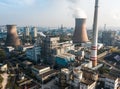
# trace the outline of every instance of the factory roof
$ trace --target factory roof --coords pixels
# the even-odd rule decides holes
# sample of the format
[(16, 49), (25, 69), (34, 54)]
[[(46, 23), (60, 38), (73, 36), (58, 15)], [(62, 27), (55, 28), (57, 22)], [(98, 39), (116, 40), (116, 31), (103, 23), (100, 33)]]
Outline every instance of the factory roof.
[(91, 69), (86, 67), (82, 67), (82, 71), (84, 72), (93, 73), (91, 74), (96, 74), (96, 71), (92, 70)]
[(75, 56), (75, 55), (68, 53), (64, 53), (66, 54), (57, 55), (57, 57), (60, 57), (64, 58), (68, 57)]
[(57, 70), (51, 70), (49, 71), (39, 75), (42, 79), (43, 78), (47, 76), (49, 76), (53, 74), (55, 74), (59, 71)]
[[(7, 46), (7, 48), (14, 48), (11, 46)], [(0, 50), (2, 50), (1, 48)]]
[(73, 69), (74, 73), (81, 74), (83, 72), (78, 69), (74, 69), (74, 71)]
[(24, 63), (23, 64), (27, 65), (31, 65), (33, 63), (31, 62), (26, 60), (22, 62)]
[(68, 74), (70, 73), (70, 70), (66, 68), (62, 68), (61, 71)]
[(25, 45), (22, 47), (34, 47), (34, 45)]
[(49, 66), (37, 65), (36, 65), (33, 67), (40, 70), (43, 69), (47, 67), (49, 67)]
[(100, 77), (108, 78), (114, 80), (119, 79), (116, 77), (112, 76), (108, 74), (105, 74)]
[(25, 84), (29, 83), (34, 80), (32, 79), (25, 78), (25, 79), (17, 81), (17, 83), (20, 87), (21, 86)]
[(89, 86), (93, 84), (95, 81), (86, 79), (82, 79), (81, 83), (86, 84), (84, 85), (89, 85)]
[(34, 82), (33, 82), (26, 84), (26, 87), (29, 89), (29, 88), (37, 86), (38, 85)]

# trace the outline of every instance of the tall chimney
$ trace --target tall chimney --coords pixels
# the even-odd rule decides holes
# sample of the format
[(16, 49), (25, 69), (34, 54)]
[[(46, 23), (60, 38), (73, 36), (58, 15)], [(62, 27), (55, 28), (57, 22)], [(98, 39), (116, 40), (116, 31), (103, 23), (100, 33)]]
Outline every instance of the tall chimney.
[(79, 44), (80, 43), (84, 43), (89, 41), (88, 38), (86, 30), (86, 18), (76, 18), (75, 21), (75, 30), (73, 36), (73, 43)]
[(7, 36), (5, 44), (7, 46), (16, 46), (20, 45), (20, 41), (18, 37), (17, 32), (16, 25), (6, 25), (7, 29)]
[(92, 61), (92, 65), (93, 67), (97, 66), (97, 50), (98, 36), (98, 25), (97, 27), (98, 23), (97, 25), (98, 19), (98, 1), (100, 0), (95, 0), (95, 7), (94, 16), (93, 29), (93, 38), (91, 50), (91, 58), (90, 58)]

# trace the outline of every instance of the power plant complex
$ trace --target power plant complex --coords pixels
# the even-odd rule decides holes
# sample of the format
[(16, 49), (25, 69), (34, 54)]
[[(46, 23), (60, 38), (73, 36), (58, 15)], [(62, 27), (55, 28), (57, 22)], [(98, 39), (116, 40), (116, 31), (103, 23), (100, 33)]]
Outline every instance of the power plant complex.
[[(86, 28), (86, 18), (82, 17), (84, 18), (76, 18), (75, 21), (75, 30), (73, 36), (73, 43), (76, 44), (86, 43), (89, 42), (87, 33)], [(98, 29), (97, 25), (98, 13), (98, 0), (96, 0), (95, 5), (94, 19), (93, 26), (93, 35), (92, 42), (91, 51), (91, 55), (90, 60), (92, 61), (92, 65), (93, 67), (97, 66), (97, 50), (98, 46), (97, 48), (98, 42)]]
[[(120, 32), (110, 31), (103, 31), (99, 30), (100, 35), (98, 32), (98, 8), (99, 0), (95, 0), (95, 6), (93, 22), (93, 27), (87, 29), (87, 18), (88, 18), (82, 9), (76, 7), (78, 3), (76, 0), (65, 0), (72, 3), (73, 8), (72, 8), (75, 18), (73, 18), (75, 25), (74, 27), (64, 27), (62, 24), (61, 27), (41, 27), (44, 22), (39, 26), (28, 25), (26, 26), (6, 25), (0, 27), (0, 64), (1, 78), (3, 75), (3, 79), (5, 73), (8, 74), (8, 79), (5, 76), (5, 80), (8, 80), (6, 88), (26, 89), (120, 89), (120, 48), (119, 50), (120, 44)], [(118, 42), (119, 46), (111, 44)], [(0, 89), (3, 88), (3, 84), (1, 83)], [(6, 56), (4, 58), (4, 52)], [(33, 20), (35, 19), (30, 19)]]

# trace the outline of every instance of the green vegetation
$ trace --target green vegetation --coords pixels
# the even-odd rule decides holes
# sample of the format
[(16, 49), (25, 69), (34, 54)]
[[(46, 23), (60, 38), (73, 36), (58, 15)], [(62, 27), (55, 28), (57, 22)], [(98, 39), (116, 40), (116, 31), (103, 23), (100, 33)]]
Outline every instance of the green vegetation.
[(14, 89), (20, 89), (17, 85), (16, 83), (14, 86)]
[(71, 36), (64, 35), (60, 35), (60, 42), (70, 41), (72, 38)]
[(11, 81), (11, 76), (9, 74), (8, 79), (8, 81), (6, 87), (6, 88), (10, 88), (12, 86)]
[(3, 62), (6, 58), (6, 56), (5, 51), (0, 49), (0, 63), (4, 63)]
[(107, 49), (103, 49), (103, 48), (99, 50), (98, 50), (97, 54), (99, 55), (100, 54), (106, 51), (107, 51)]
[(3, 78), (0, 74), (0, 85), (2, 83), (3, 79)]
[(103, 67), (98, 70), (100, 74), (109, 73), (111, 71), (109, 69), (103, 66)]
[(14, 77), (10, 75), (8, 77), (8, 81), (6, 87), (6, 89), (8, 88), (19, 89), (20, 89), (15, 82), (15, 84), (12, 84), (13, 82)]

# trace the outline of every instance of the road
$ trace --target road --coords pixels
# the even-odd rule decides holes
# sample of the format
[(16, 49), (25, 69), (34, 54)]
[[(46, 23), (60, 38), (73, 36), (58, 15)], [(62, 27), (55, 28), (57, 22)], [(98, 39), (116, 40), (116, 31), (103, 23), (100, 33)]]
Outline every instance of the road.
[(103, 59), (99, 59), (98, 62), (101, 62), (107, 65), (112, 67), (112, 69), (117, 71), (120, 72), (120, 69), (118, 68), (117, 68), (111, 64), (107, 62)]
[(7, 73), (4, 73), (0, 75), (3, 77), (2, 87), (3, 85), (2, 89), (5, 89), (8, 79), (8, 74)]
[(11, 88), (9, 89), (13, 89), (14, 83), (15, 85), (16, 78), (16, 74), (17, 74), (11, 62), (8, 60), (7, 62), (11, 68), (8, 68), (12, 70), (15, 76), (12, 78), (11, 84)]

